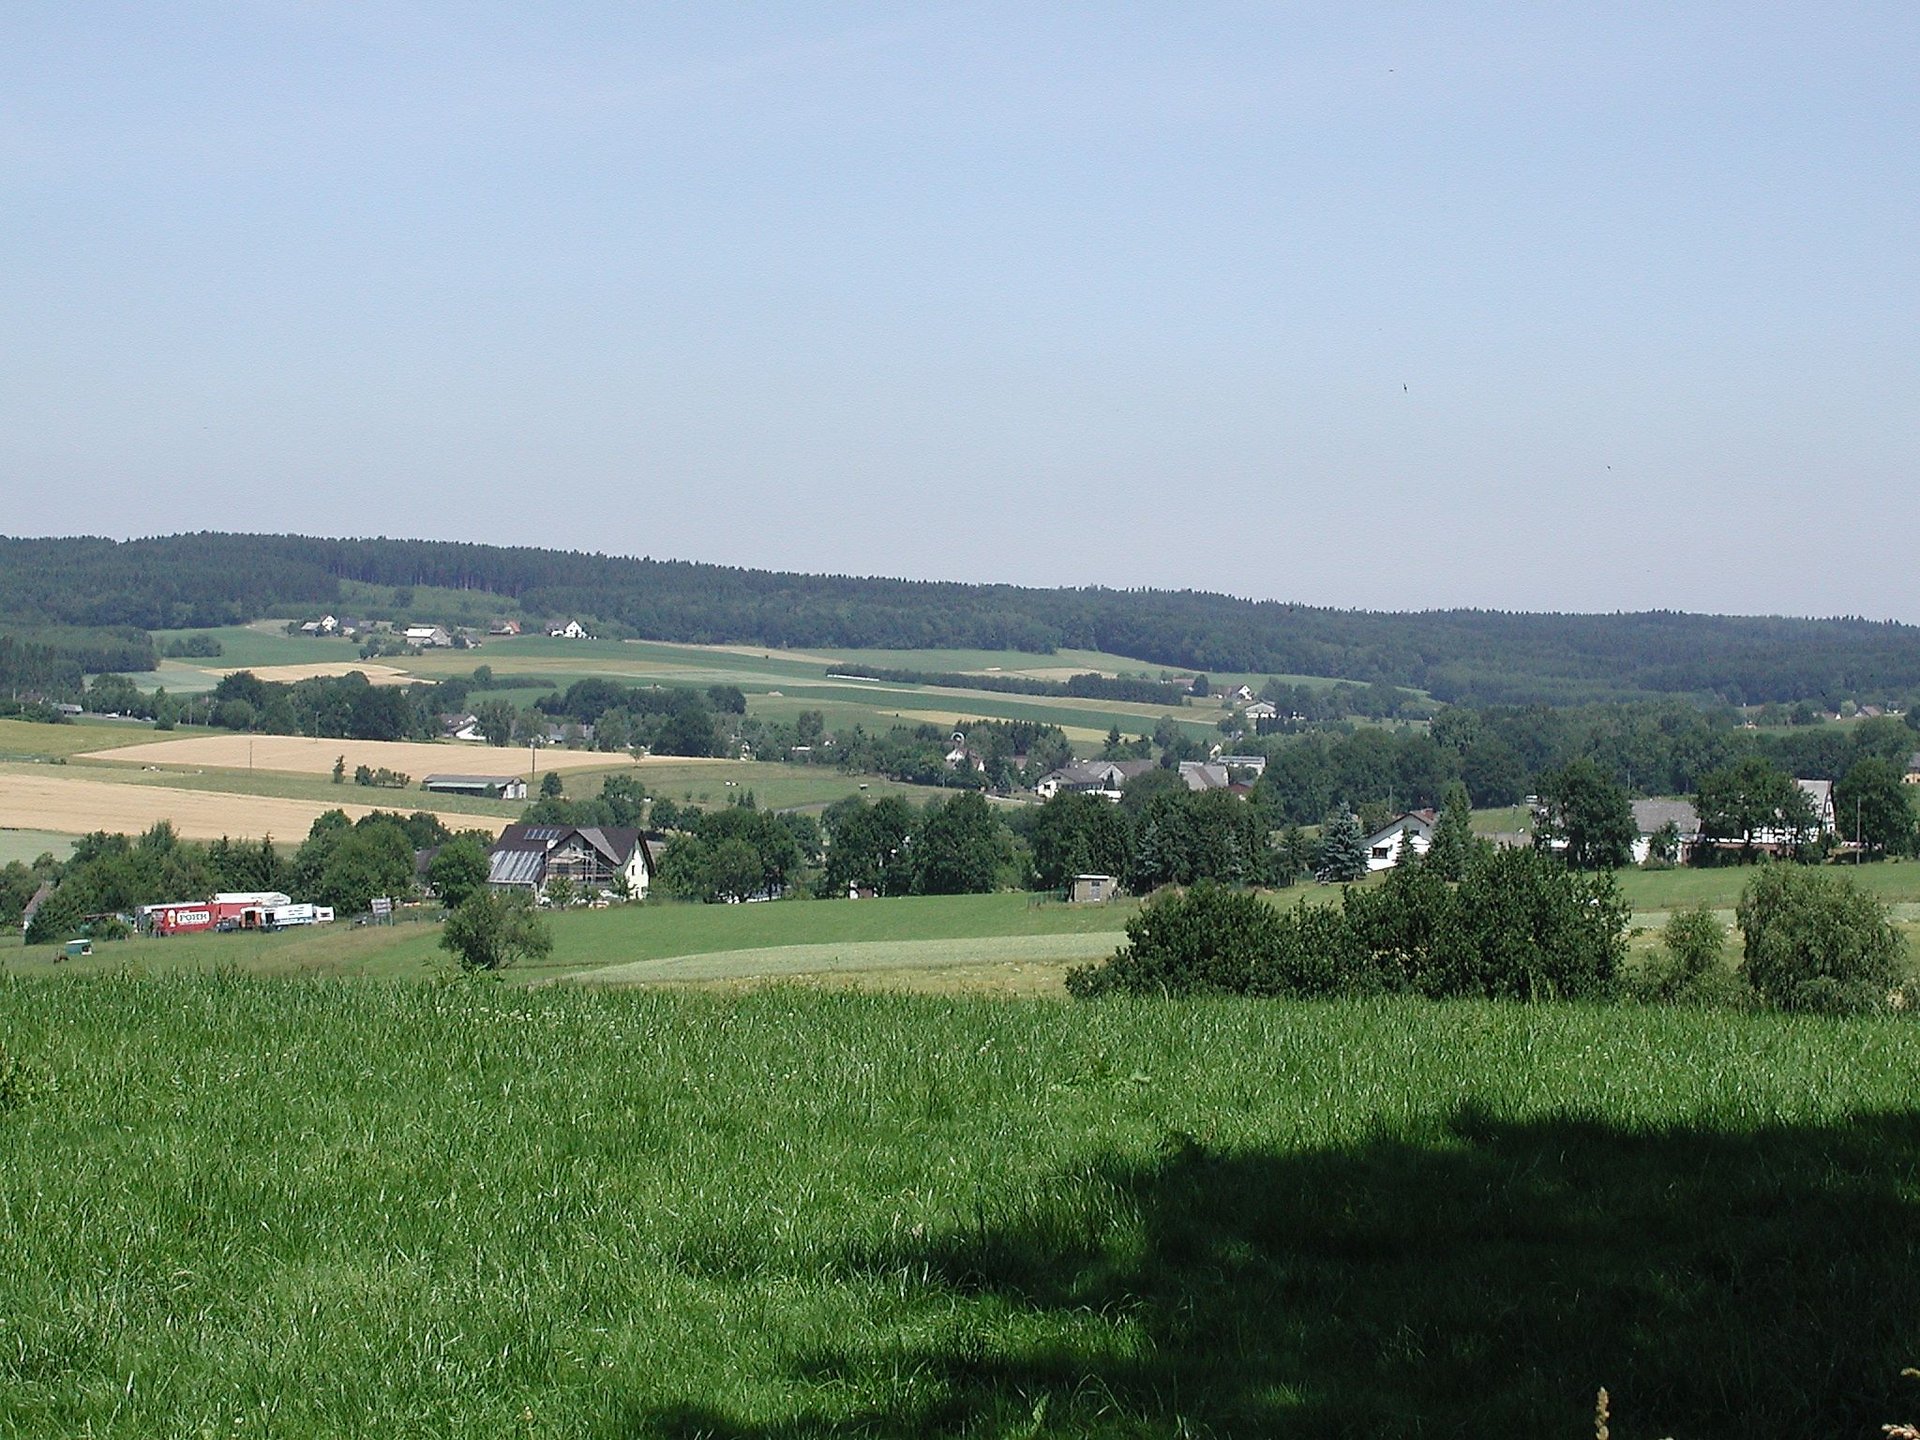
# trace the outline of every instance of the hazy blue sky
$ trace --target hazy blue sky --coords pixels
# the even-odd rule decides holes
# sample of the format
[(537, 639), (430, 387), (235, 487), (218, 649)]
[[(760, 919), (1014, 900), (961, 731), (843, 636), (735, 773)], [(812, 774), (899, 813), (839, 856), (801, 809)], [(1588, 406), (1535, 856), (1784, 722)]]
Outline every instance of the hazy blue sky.
[(844, 4), (10, 3), (0, 12), (0, 532), (142, 534), (200, 528), (423, 536), (562, 546), (783, 568), (1034, 583), (1175, 586), (1370, 608), (1697, 609), (1920, 617), (1920, 5), (1888, 4)]

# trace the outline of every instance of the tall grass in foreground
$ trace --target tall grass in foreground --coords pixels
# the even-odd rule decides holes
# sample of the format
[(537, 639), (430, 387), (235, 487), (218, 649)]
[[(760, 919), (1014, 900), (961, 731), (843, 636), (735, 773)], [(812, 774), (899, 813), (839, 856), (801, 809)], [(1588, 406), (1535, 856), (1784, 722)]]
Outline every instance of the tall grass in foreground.
[(1866, 1436), (1910, 1409), (1898, 1370), (1920, 1352), (1920, 1046), (1911, 1022), (1469, 1003), (1008, 1005), (778, 991), (736, 996), (213, 979), (0, 984), (0, 1045), (33, 1068), (34, 1098), (0, 1120), (0, 1435), (865, 1436), (951, 1435), (1581, 1435), (1605, 1384), (1614, 1436)]

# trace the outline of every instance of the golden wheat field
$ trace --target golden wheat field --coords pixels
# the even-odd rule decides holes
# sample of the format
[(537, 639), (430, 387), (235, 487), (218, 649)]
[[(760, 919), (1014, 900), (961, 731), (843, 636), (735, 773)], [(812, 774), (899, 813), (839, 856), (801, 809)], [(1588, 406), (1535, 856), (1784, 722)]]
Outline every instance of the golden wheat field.
[[(393, 742), (309, 738), (297, 736), (232, 734), (190, 737), (94, 751), (78, 758), (153, 766), (271, 771), (309, 776), (330, 774), (337, 758), (343, 757), (349, 773), (361, 765), (398, 771), (419, 780), (435, 772), (526, 777), (530, 771), (528, 750), (523, 747), (496, 747), (465, 743)], [(538, 771), (637, 768), (670, 760), (674, 765), (699, 764), (676, 757), (642, 760), (604, 752), (542, 749), (538, 757)]]
[(404, 685), (418, 683), (419, 677), (389, 665), (357, 660), (336, 662), (216, 668), (209, 668), (205, 673), (222, 677), (235, 673), (250, 673), (263, 682), (290, 683), (315, 678), (337, 678), (353, 672), (363, 673), (371, 685)]
[[(99, 780), (51, 770), (44, 774), (11, 772), (0, 778), (0, 828), (82, 834), (98, 830), (133, 834), (165, 820), (184, 838), (206, 840), (222, 837), (299, 839), (305, 837), (315, 817), (330, 809), (339, 809), (356, 819), (376, 808), (405, 808), (404, 799), (384, 807), (183, 789)], [(502, 818), (463, 814), (446, 818), (460, 828), (482, 828), (497, 833), (507, 822)]]

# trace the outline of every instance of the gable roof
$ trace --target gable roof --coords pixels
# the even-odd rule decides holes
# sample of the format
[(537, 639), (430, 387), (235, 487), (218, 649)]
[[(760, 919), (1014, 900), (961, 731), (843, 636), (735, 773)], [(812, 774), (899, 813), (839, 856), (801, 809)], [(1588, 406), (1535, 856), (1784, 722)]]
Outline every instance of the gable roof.
[(1156, 768), (1153, 760), (1088, 760), (1074, 762), (1053, 771), (1043, 778), (1068, 787), (1094, 787), (1109, 788), (1116, 783), (1122, 783)]
[(1638, 835), (1651, 836), (1671, 822), (1682, 837), (1697, 836), (1700, 832), (1700, 823), (1696, 807), (1689, 800), (1652, 798), (1634, 801), (1631, 807)]
[(1438, 818), (1437, 812), (1431, 809), (1404, 812), (1365, 840), (1369, 847), (1380, 844), (1410, 828), (1422, 838), (1430, 838)]
[(489, 851), (491, 883), (528, 883), (544, 869), (546, 857), (554, 850), (576, 838), (615, 868), (623, 868), (631, 862), (637, 849), (644, 869), (650, 877), (655, 871), (652, 853), (639, 829), (623, 827), (580, 827), (558, 824), (516, 822), (507, 826)]

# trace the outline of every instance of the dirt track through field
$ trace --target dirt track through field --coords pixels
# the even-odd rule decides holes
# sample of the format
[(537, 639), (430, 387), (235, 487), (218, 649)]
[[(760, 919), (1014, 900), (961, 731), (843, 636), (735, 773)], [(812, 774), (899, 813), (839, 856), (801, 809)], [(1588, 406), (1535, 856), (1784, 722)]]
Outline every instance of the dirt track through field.
[[(395, 770), (419, 780), (434, 773), (517, 776), (530, 774), (527, 747), (497, 747), (477, 744), (316, 739), (301, 736), (235, 734), (191, 737), (90, 752), (80, 758), (180, 767), (270, 771), (313, 776), (330, 774), (337, 757), (344, 757), (349, 774), (360, 765)], [(540, 771), (629, 767), (637, 770), (649, 764), (700, 764), (676, 756), (638, 761), (619, 754), (576, 750), (541, 749), (536, 767)]]
[[(271, 834), (276, 840), (303, 840), (316, 816), (336, 807), (356, 819), (376, 808), (407, 810), (405, 795), (382, 807), (348, 803), (337, 806), (314, 801), (178, 789), (88, 779), (49, 771), (46, 775), (12, 773), (0, 777), (0, 827), (79, 834), (95, 831), (138, 833), (163, 820), (170, 821), (184, 839), (208, 840), (223, 837), (258, 839)], [(497, 833), (508, 822), (500, 818), (465, 814), (445, 817), (453, 827), (485, 829)]]
[(834, 942), (746, 949), (640, 961), (571, 972), (561, 978), (599, 984), (623, 984), (701, 981), (878, 970), (924, 969), (1023, 961), (1097, 960), (1111, 954), (1125, 938), (1123, 932), (1105, 932), (896, 941)]

